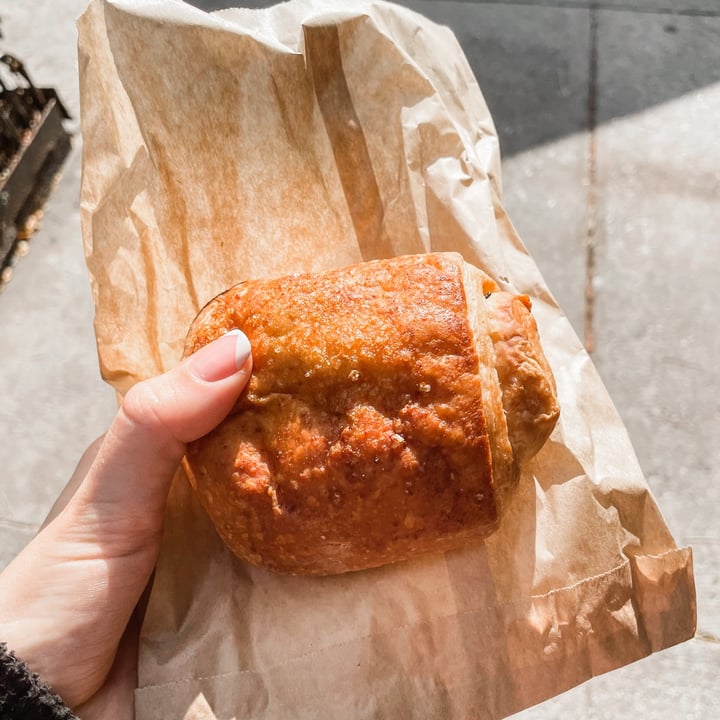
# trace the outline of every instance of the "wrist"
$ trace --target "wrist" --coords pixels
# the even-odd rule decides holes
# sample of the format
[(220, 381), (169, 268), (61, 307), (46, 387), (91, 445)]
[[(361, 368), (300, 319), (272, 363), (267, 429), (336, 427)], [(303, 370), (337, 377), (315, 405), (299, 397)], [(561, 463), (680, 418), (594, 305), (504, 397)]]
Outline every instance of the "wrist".
[[(102, 591), (77, 575), (73, 566), (82, 566), (84, 571), (93, 560), (69, 563), (61, 557), (65, 545), (57, 535), (57, 528), (50, 525), (33, 539), (29, 545), (0, 573), (0, 640), (35, 673), (70, 705), (74, 706), (90, 695), (96, 688), (87, 686), (96, 680), (80, 669), (89, 655), (97, 665), (97, 644), (92, 641), (89, 625), (94, 626), (98, 623), (78, 600), (85, 593), (97, 594)], [(107, 672), (108, 667), (101, 667), (96, 674)]]
[(13, 652), (8, 650), (4, 642), (0, 642), (0, 715), (4, 718), (16, 718), (39, 717), (39, 713), (48, 720), (77, 720), (76, 716), (67, 707), (59, 696), (55, 694), (47, 684), (24, 663), (23, 659)]

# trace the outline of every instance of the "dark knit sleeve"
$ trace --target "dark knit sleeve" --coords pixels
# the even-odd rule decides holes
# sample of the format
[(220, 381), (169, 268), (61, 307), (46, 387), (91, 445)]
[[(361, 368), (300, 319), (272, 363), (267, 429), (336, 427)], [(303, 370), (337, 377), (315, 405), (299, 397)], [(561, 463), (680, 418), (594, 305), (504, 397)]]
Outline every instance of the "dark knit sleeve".
[(10, 720), (78, 720), (77, 716), (72, 713), (58, 696), (33, 673), (28, 668), (24, 663), (8, 650), (5, 643), (0, 642), (0, 718)]

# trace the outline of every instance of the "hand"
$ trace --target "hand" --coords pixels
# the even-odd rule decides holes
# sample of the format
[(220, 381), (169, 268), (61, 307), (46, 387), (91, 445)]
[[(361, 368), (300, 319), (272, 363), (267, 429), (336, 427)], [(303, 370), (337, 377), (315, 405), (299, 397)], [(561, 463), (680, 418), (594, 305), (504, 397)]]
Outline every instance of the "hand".
[[(138, 612), (128, 625), (152, 573), (160, 545), (166, 501), (173, 476), (189, 442), (211, 431), (229, 413), (249, 379), (252, 363), (248, 339), (237, 330), (204, 347), (168, 373), (135, 385), (128, 393), (106, 435), (83, 457), (69, 489), (67, 503), (0, 575), (0, 638), (71, 707), (108, 705), (101, 692), (109, 677), (130, 693), (126, 706), (132, 710), (132, 692), (135, 688), (137, 647)], [(122, 716), (133, 717), (126, 707)]]

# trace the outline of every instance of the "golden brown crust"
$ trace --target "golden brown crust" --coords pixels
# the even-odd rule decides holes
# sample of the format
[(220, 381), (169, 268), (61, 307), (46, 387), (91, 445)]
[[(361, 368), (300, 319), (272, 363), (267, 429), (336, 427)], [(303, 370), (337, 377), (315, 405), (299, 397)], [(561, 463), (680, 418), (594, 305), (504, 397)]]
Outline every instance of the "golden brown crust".
[(560, 409), (557, 401), (555, 380), (541, 346), (536, 324), (531, 312), (530, 299), (526, 296), (516, 296), (503, 292), (497, 292), (488, 297), (489, 313), (489, 329), (495, 352), (495, 361), (501, 388), (510, 441), (516, 462), (520, 465), (528, 461), (538, 452), (549, 436), (559, 416)]
[(519, 478), (519, 467), (513, 455), (513, 451), (508, 432), (508, 424), (503, 405), (503, 397), (496, 367), (495, 350), (491, 335), (491, 325), (490, 306), (487, 301), (488, 297), (499, 290), (498, 286), (482, 271), (466, 263), (464, 269), (469, 322), (473, 330), (475, 345), (479, 360), (478, 372), (482, 389), (482, 401), (491, 453), (493, 481), (498, 493), (498, 500), (502, 501), (512, 492)]
[[(254, 366), (252, 377), (235, 413), (217, 429), (188, 448), (187, 461), (199, 497), (228, 547), (240, 557), (280, 572), (329, 574), (377, 566), (427, 552), (447, 550), (488, 534), (496, 527), (499, 512), (492, 454), (511, 452), (497, 386), (490, 394), (496, 398), (489, 423), (482, 384), (498, 378), (493, 366), (496, 345), (489, 341), (489, 314), (485, 298), (475, 316), (485, 318), (472, 323), (466, 290), (466, 267), (459, 255), (449, 253), (393, 258), (322, 273), (243, 283), (222, 294), (202, 310), (187, 336), (186, 355), (233, 328), (241, 328), (251, 340)], [(505, 457), (511, 475), (516, 472), (514, 459)], [(470, 294), (475, 310), (480, 301), (473, 290)]]

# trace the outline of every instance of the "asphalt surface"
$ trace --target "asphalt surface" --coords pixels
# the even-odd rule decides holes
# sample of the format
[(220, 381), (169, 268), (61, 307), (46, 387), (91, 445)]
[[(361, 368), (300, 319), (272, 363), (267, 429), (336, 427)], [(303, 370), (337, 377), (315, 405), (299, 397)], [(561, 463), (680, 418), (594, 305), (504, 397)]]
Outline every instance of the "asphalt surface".
[[(696, 639), (586, 683), (516, 717), (529, 718), (717, 718), (720, 711), (716, 682), (720, 672), (720, 412), (716, 358), (720, 357), (720, 332), (715, 309), (720, 252), (720, 7), (715, 0), (564, 0), (473, 2), (419, 0), (403, 3), (454, 29), (486, 96), (500, 135), (506, 209), (575, 329), (587, 342), (599, 371), (629, 431), (644, 472), (679, 545), (693, 545), (699, 607)], [(94, 341), (92, 300), (82, 252), (79, 222), (80, 148), (75, 19), (85, 7), (85, 0), (36, 0), (24, 3), (0, 1), (3, 36), (0, 48), (22, 58), (36, 83), (56, 88), (73, 117), (74, 146), (27, 255), (20, 260), (0, 300), (0, 568), (31, 539), (71, 473), (83, 449), (106, 428), (115, 408), (114, 392), (99, 377)], [(211, 11), (227, 3), (196, 0), (195, 4)]]

